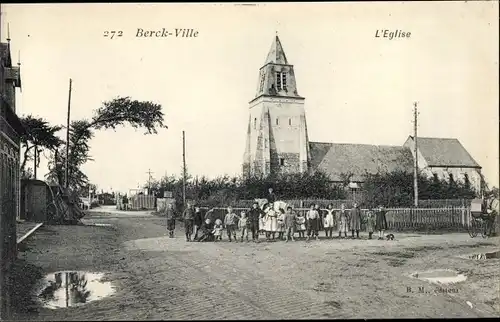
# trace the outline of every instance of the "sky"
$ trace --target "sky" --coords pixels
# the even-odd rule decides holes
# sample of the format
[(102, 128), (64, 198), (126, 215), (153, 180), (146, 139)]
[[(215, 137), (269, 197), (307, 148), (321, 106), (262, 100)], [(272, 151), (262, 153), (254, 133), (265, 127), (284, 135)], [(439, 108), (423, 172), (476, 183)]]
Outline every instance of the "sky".
[[(71, 120), (90, 118), (103, 102), (121, 96), (161, 103), (168, 128), (160, 130), (157, 135), (143, 135), (144, 131), (127, 127), (97, 133), (91, 143), (91, 154), (94, 160), (84, 165), (84, 172), (99, 189), (125, 192), (147, 182), (150, 170), (155, 179), (167, 174), (180, 175), (182, 166), (182, 131), (186, 132), (186, 161), (189, 174), (211, 177), (240, 174), (244, 151), (250, 101), (255, 96), (259, 69), (263, 65), (277, 31), (289, 62), (294, 65), (298, 93), (304, 97), (309, 139), (316, 142), (357, 143), (388, 145), (402, 145), (413, 130), (413, 102), (418, 101), (419, 117), (418, 135), (424, 137), (457, 138), (481, 166), (489, 184), (498, 186), (499, 145), (498, 2), (436, 2), (282, 3), (250, 5), (216, 4), (2, 4), (1, 40), (5, 41), (9, 23), (13, 62), (21, 56), (22, 91), (17, 94), (17, 114), (44, 117), (53, 124), (66, 124), (69, 78), (73, 80)], [(148, 30), (191, 28), (198, 31), (197, 38), (136, 38), (137, 28)], [(376, 30), (412, 32), (410, 38), (397, 39), (375, 38)], [(123, 37), (104, 37), (104, 31), (123, 31)], [(47, 162), (43, 158), (39, 171), (39, 178), (47, 172)]]

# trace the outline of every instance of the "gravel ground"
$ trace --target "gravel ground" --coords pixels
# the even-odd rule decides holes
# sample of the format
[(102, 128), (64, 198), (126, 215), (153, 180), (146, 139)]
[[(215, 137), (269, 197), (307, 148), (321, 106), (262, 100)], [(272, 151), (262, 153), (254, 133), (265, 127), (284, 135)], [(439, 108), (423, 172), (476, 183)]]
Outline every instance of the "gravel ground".
[[(15, 320), (52, 320), (240, 319), (382, 318), (499, 317), (499, 287), (500, 259), (476, 261), (458, 257), (467, 254), (499, 250), (499, 238), (471, 238), (466, 234), (425, 235), (396, 233), (396, 241), (363, 240), (332, 240), (284, 242), (238, 243), (186, 243), (179, 224), (175, 239), (166, 238), (165, 219), (152, 216), (139, 216), (111, 213), (105, 214), (94, 211), (86, 222), (111, 224), (113, 227), (97, 226), (43, 226), (27, 242), (27, 249), (20, 254), (16, 272)], [(78, 270), (107, 273), (106, 280), (111, 281), (117, 290), (113, 296), (78, 307), (52, 310), (40, 307), (29, 292), (36, 281), (45, 274), (63, 270)], [(468, 276), (467, 281), (443, 287), (451, 292), (443, 293), (437, 285), (409, 277), (411, 273), (430, 269), (454, 269)]]

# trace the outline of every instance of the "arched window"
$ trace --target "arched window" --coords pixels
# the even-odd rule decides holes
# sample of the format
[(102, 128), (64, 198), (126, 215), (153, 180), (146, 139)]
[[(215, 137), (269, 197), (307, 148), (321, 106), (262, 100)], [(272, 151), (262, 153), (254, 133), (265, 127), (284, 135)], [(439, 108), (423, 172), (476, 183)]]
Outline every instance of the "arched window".
[(257, 118), (254, 118), (254, 129), (256, 129), (257, 122)]
[(290, 127), (292, 124), (292, 120), (293, 119), (289, 118), (289, 123)]
[(279, 119), (277, 116), (276, 121), (276, 125), (279, 125)]

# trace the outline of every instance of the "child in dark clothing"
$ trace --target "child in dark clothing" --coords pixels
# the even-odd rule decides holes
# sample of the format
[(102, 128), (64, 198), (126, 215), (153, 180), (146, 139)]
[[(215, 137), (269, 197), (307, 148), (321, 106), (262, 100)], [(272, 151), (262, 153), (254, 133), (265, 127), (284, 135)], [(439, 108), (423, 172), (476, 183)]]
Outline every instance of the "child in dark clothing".
[(169, 237), (169, 238), (173, 238), (174, 237), (175, 223), (175, 214), (173, 210), (172, 204), (167, 204), (166, 214), (167, 224), (167, 229)]
[(292, 211), (292, 207), (287, 207), (286, 214), (285, 212), (284, 219), (284, 224), (286, 236), (287, 243), (290, 238), (294, 242), (295, 222), (295, 215)]
[(201, 227), (200, 230), (201, 234), (197, 240), (199, 242), (208, 241), (212, 241), (214, 240), (213, 227), (214, 229), (212, 222), (211, 224), (211, 220), (207, 218), (204, 223)]

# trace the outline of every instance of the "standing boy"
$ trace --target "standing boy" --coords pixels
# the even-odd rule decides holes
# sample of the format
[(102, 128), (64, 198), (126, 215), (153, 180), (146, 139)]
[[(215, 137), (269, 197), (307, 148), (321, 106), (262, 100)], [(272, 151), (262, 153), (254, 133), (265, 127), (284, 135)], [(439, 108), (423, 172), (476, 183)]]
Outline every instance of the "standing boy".
[(259, 224), (260, 218), (264, 213), (259, 207), (258, 202), (254, 202), (251, 209), (248, 214), (248, 219), (247, 223), (249, 224), (249, 227), (252, 234), (252, 240), (254, 241), (258, 241), (259, 229)]
[(238, 227), (241, 232), (241, 241), (243, 242), (245, 236), (247, 242), (249, 241), (248, 236), (248, 218), (246, 217), (246, 213), (247, 212), (243, 211), (241, 212), (241, 216), (238, 222)]
[(347, 238), (347, 234), (349, 221), (349, 216), (347, 211), (345, 208), (345, 203), (344, 205), (342, 202), (340, 211), (338, 215), (339, 238), (343, 237), (341, 236), (343, 232), (346, 239)]
[(167, 229), (169, 236), (169, 238), (173, 238), (174, 237), (175, 223), (175, 214), (173, 210), (172, 204), (168, 203), (167, 206), (166, 213), (167, 225)]
[(359, 232), (361, 228), (361, 211), (359, 208), (357, 203), (355, 202), (352, 209), (351, 208), (350, 219), (350, 225), (352, 234), (352, 238), (354, 238), (354, 232), (356, 232), (356, 237), (359, 238)]
[(236, 232), (236, 225), (237, 217), (235, 213), (233, 212), (232, 207), (228, 207), (227, 209), (227, 213), (224, 220), (224, 224), (226, 228), (228, 237), (230, 242), (232, 241), (232, 237), (234, 237), (234, 240), (237, 241)]
[(183, 213), (183, 218), (185, 227), (186, 241), (189, 242), (191, 241), (191, 236), (193, 232), (194, 218), (194, 211), (192, 207), (191, 203), (188, 203), (186, 208)]
[(268, 191), (267, 199), (268, 203), (274, 203), (276, 200), (277, 199), (275, 193), (273, 192), (273, 188), (269, 188)]
[(295, 224), (295, 215), (292, 210), (292, 207), (288, 206), (284, 217), (284, 222), (286, 237), (286, 241), (287, 243), (290, 237), (292, 241), (296, 241), (294, 240)]
[(318, 234), (319, 224), (319, 214), (317, 210), (315, 209), (315, 205), (311, 205), (310, 209), (307, 213), (306, 218), (308, 223), (307, 232), (307, 239), (305, 240), (309, 240), (312, 233), (316, 238), (317, 241), (319, 238)]

